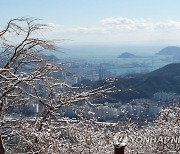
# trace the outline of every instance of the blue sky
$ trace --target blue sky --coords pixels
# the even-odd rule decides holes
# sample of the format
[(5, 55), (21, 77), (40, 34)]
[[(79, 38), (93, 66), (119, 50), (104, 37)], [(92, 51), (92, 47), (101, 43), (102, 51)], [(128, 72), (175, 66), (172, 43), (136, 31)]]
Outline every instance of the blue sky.
[(109, 43), (132, 44), (168, 44), (177, 45), (180, 40), (180, 0), (1, 0), (0, 5), (0, 12), (1, 16), (0, 21), (0, 25), (3, 25), (10, 19), (24, 16), (40, 18), (42, 22), (50, 25), (52, 30), (45, 35), (50, 38), (59, 38), (70, 39), (77, 43)]

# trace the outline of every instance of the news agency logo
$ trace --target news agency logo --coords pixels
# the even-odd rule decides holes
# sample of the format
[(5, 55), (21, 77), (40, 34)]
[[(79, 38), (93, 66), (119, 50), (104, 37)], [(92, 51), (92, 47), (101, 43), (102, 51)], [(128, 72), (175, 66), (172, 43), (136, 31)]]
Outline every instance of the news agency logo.
[(118, 147), (122, 147), (127, 145), (128, 141), (128, 137), (126, 132), (119, 132), (115, 134), (114, 139), (114, 145)]
[(139, 135), (141, 136), (135, 135), (130, 135), (128, 136), (126, 132), (122, 131), (123, 132), (119, 132), (115, 134), (114, 139), (114, 145), (120, 147), (125, 146), (129, 143), (134, 144), (132, 143), (141, 144), (148, 144), (161, 146), (162, 145), (167, 145), (167, 144), (175, 147), (179, 147), (180, 149), (180, 136), (159, 136), (161, 135), (157, 136), (147, 136)]

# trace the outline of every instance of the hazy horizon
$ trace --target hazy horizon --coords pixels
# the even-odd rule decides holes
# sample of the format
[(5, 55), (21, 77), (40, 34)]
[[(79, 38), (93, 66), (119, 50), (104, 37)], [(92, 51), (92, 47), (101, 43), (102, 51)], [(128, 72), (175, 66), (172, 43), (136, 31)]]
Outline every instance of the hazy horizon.
[(124, 52), (128, 52), (139, 56), (153, 56), (166, 46), (141, 46), (135, 45), (137, 46), (127, 45), (109, 44), (62, 44), (60, 47), (62, 52), (58, 53), (59, 52), (53, 53), (60, 58), (62, 57), (66, 58), (70, 57), (71, 58), (95, 58), (102, 57), (104, 58), (109, 57), (113, 57), (113, 58), (117, 57)]
[(120, 0), (90, 0), (56, 0), (50, 1), (46, 0), (40, 1), (31, 0), (31, 1), (18, 0), (18, 1), (7, 0), (1, 2), (1, 7), (0, 14), (4, 15), (0, 19), (0, 25), (2, 26), (6, 24), (8, 20), (20, 17), (32, 17), (42, 19), (38, 22), (50, 25), (50, 31), (46, 30), (39, 34), (39, 37), (44, 37), (48, 39), (63, 39), (67, 40), (67, 44), (117, 44), (125, 46), (162, 46), (162, 47), (174, 45), (178, 46), (180, 41), (180, 19), (179, 15), (180, 11), (179, 7), (180, 5), (180, 1), (178, 0), (171, 1), (167, 0), (154, 0), (148, 1), (140, 0), (134, 1), (128, 0), (124, 1)]

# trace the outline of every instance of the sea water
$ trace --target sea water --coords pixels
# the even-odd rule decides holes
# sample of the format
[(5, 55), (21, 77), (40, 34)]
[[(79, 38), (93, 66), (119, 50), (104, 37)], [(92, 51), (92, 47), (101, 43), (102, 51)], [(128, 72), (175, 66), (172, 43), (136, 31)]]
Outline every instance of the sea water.
[[(61, 50), (63, 52), (55, 53), (57, 57), (61, 59), (65, 59), (69, 61), (76, 61), (81, 62), (79, 61), (85, 62), (89, 64), (99, 65), (104, 67), (113, 74), (120, 75), (128, 73), (132, 73), (149, 72), (155, 70), (164, 66), (170, 63), (176, 62), (180, 62), (178, 61), (172, 57), (163, 56), (155, 55), (164, 47), (160, 46), (131, 46), (111, 45), (64, 45)], [(123, 53), (124, 52), (128, 52), (136, 55), (140, 57), (138, 58), (119, 58), (117, 57)]]

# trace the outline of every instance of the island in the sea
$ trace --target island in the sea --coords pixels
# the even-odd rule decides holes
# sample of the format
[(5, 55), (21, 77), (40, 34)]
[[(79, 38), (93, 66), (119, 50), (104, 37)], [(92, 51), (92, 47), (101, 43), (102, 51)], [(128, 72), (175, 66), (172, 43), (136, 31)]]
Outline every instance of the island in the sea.
[(165, 48), (164, 48), (157, 53), (155, 54), (158, 55), (165, 55), (176, 56), (180, 56), (180, 47), (174, 46), (169, 46)]
[(118, 55), (118, 58), (137, 58), (139, 57), (135, 55), (128, 52), (126, 52), (122, 53), (119, 57)]

